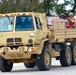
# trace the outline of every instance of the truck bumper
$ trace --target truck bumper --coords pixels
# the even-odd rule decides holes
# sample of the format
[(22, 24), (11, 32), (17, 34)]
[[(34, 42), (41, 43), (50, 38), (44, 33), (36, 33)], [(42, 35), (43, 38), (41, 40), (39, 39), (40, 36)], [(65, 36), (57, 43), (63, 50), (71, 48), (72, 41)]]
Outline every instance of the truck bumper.
[(16, 48), (12, 48), (12, 49), (9, 47), (4, 47), (0, 48), (0, 56), (1, 56), (6, 59), (30, 59), (32, 55), (36, 55), (40, 54), (39, 49), (38, 47), (32, 47), (23, 46)]

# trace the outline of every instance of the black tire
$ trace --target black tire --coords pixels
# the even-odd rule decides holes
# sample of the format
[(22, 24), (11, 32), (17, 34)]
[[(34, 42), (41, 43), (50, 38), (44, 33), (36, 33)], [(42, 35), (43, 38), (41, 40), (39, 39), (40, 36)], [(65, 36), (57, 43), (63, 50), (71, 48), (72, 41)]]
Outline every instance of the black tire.
[(72, 55), (70, 47), (66, 45), (64, 45), (63, 49), (60, 53), (60, 62), (63, 67), (70, 66), (72, 61)]
[(76, 65), (76, 45), (71, 45), (70, 48), (71, 48), (72, 56), (72, 61), (71, 65)]
[(14, 63), (8, 63), (4, 58), (0, 56), (0, 70), (3, 72), (10, 72), (12, 70), (13, 64)]
[(35, 64), (35, 62), (33, 63), (24, 63), (25, 67), (28, 68), (34, 68)]
[[(37, 60), (37, 65), (40, 71), (42, 71), (49, 70), (51, 67), (51, 51), (46, 47), (44, 47), (40, 56), (40, 59)], [(49, 56), (49, 57), (48, 61), (49, 59), (49, 63), (47, 64), (46, 65), (46, 60), (48, 62), (46, 59), (48, 59), (44, 57), (46, 56), (44, 55), (48, 54)]]

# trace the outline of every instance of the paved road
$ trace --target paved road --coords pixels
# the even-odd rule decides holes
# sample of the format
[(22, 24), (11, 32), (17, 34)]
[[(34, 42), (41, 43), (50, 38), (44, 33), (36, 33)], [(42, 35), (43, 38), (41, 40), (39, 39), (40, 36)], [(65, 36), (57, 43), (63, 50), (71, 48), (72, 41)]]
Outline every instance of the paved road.
[(52, 66), (50, 70), (48, 71), (39, 71), (37, 67), (36, 67), (33, 69), (29, 69), (25, 68), (23, 63), (16, 64), (15, 63), (11, 72), (6, 72), (4, 73), (0, 72), (0, 75), (76, 75), (76, 66), (65, 67), (61, 67), (60, 62), (59, 61), (55, 61), (53, 58), (52, 65)]

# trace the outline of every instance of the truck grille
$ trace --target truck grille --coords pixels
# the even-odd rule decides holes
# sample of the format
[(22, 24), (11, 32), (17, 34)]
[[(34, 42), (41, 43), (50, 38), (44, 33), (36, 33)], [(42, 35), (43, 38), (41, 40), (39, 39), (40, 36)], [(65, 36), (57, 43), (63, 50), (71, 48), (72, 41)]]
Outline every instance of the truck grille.
[(9, 46), (18, 45), (22, 45), (22, 39), (20, 38), (8, 38), (7, 41), (7, 45)]
[(15, 38), (15, 42), (22, 42), (21, 38)]
[(7, 44), (9, 42), (13, 42), (13, 38), (9, 38), (8, 40), (7, 38)]

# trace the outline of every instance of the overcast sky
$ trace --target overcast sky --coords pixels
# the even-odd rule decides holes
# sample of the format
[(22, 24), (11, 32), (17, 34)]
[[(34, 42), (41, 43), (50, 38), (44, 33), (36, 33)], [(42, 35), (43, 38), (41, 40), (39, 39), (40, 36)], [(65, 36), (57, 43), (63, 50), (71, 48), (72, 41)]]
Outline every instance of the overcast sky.
[(59, 0), (58, 4), (59, 3), (64, 3), (64, 0)]
[[(59, 3), (64, 3), (64, 0), (59, 0), (58, 4)], [(39, 1), (43, 1), (45, 0), (41, 0)]]

